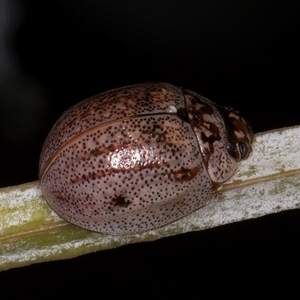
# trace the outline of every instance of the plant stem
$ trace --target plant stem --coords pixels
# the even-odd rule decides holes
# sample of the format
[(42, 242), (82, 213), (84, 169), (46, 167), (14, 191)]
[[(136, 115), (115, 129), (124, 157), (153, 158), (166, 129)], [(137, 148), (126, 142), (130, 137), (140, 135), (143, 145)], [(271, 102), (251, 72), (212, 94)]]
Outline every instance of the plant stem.
[(298, 208), (300, 204), (300, 144), (299, 140), (300, 132), (300, 125), (259, 134), (255, 138), (253, 154), (245, 161), (240, 164), (238, 172), (223, 188), (219, 195), (215, 196), (209, 205), (174, 223), (154, 231), (128, 236), (112, 236), (95, 233), (78, 228), (66, 222), (59, 217), (49, 208), (40, 191), (38, 181), (34, 182), (0, 189), (0, 271), (40, 262), (70, 258), (95, 251), (112, 248), (131, 243), (155, 240), (164, 237), (186, 232), (206, 229), (226, 224), (253, 218), (285, 210)]

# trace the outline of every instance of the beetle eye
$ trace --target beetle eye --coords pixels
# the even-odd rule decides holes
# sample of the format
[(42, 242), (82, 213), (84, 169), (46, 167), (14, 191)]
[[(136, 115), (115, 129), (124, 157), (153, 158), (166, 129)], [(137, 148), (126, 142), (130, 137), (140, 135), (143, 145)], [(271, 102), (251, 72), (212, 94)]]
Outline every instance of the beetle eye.
[(241, 141), (238, 145), (241, 159), (243, 159), (247, 157), (248, 155), (248, 148), (246, 143), (242, 142)]

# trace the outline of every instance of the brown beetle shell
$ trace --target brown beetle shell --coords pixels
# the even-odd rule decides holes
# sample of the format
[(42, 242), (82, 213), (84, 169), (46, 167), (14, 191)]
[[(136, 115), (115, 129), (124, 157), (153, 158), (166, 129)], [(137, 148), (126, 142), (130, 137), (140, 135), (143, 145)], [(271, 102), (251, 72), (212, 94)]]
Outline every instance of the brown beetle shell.
[[(106, 92), (87, 99), (74, 106), (64, 113), (53, 127), (46, 140), (40, 157), (40, 179), (42, 191), (48, 203), (59, 216), (80, 227), (107, 234), (121, 235), (145, 232), (173, 222), (208, 204), (214, 191), (234, 174), (236, 167), (236, 161), (228, 151), (228, 138), (224, 117), (213, 102), (193, 92), (181, 89), (167, 83), (155, 82), (130, 86)], [(244, 126), (242, 134), (250, 153), (252, 136), (248, 126), (240, 116), (231, 110), (231, 114)], [(234, 133), (240, 130), (235, 128)]]

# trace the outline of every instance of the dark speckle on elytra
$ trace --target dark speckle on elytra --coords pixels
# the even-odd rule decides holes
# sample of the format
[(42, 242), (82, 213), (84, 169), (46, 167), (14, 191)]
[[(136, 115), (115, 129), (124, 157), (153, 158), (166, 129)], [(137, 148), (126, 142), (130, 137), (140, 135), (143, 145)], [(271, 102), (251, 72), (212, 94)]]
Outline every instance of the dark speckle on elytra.
[(127, 207), (132, 203), (130, 201), (126, 201), (124, 196), (123, 195), (119, 195), (115, 197), (111, 200), (114, 206)]
[(200, 170), (199, 166), (192, 169), (187, 169), (182, 167), (179, 171), (174, 172), (174, 176), (175, 180), (180, 181), (189, 181), (195, 177), (198, 173)]

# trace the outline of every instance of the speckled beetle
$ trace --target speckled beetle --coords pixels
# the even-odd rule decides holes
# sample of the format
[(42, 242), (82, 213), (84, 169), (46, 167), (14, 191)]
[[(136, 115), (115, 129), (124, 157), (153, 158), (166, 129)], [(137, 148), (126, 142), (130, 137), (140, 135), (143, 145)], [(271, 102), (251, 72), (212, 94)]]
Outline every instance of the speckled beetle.
[(170, 84), (161, 82), (153, 82), (124, 87), (96, 95), (81, 102), (71, 108), (62, 115), (53, 127), (46, 140), (41, 153), (39, 169), (41, 189), (48, 203), (56, 213), (66, 220), (80, 227), (105, 234), (122, 235), (145, 232), (164, 226), (177, 220), (208, 204), (213, 195), (223, 183), (233, 176), (237, 166), (236, 162), (247, 158), (251, 151), (252, 133), (249, 127), (239, 113), (227, 107), (220, 107), (211, 101), (189, 90), (184, 90)]

